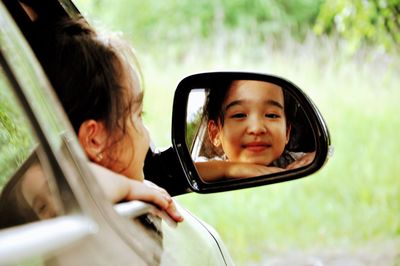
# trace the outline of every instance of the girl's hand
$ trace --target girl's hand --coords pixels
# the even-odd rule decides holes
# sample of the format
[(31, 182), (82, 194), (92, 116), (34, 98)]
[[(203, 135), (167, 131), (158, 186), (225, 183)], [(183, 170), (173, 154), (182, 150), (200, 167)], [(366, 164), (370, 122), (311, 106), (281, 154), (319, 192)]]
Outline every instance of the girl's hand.
[(288, 170), (295, 169), (300, 167), (308, 165), (314, 160), (315, 156), (315, 151), (313, 152), (307, 153), (303, 156), (290, 164), (285, 168)]
[(130, 189), (129, 193), (125, 199), (126, 200), (141, 200), (155, 205), (166, 212), (175, 222), (182, 222), (183, 218), (177, 209), (173, 200), (166, 190), (158, 186), (151, 182), (146, 180), (143, 182), (138, 181), (129, 179), (130, 183)]
[(166, 212), (175, 222), (182, 222), (183, 218), (176, 208), (175, 204), (166, 190), (148, 181), (143, 182), (127, 178), (108, 169), (94, 163), (89, 163), (89, 165), (94, 174), (94, 175), (100, 186), (111, 203), (117, 203), (121, 201), (141, 200), (155, 205)]

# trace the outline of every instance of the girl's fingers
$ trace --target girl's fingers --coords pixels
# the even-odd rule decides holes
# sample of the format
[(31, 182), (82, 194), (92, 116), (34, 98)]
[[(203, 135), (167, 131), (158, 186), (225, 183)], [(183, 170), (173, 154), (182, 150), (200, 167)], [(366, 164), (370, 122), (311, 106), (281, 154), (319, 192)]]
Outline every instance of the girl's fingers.
[(183, 218), (177, 209), (171, 197), (167, 192), (167, 191), (151, 183), (152, 184), (138, 182), (134, 182), (132, 188), (132, 195), (130, 196), (131, 200), (133, 199), (145, 201), (151, 203), (155, 205), (166, 212), (174, 221), (179, 222), (183, 221)]
[(159, 193), (155, 193), (155, 198), (156, 202), (157, 200), (158, 197), (162, 198), (163, 204), (158, 204), (155, 202), (157, 206), (158, 206), (163, 210), (176, 222), (182, 222), (183, 220), (183, 218), (179, 211), (177, 209), (175, 203), (172, 199), (168, 194)]
[(303, 157), (288, 165), (287, 168), (288, 170), (297, 168), (308, 165), (309, 164), (313, 161), (314, 157), (312, 156), (307, 156), (307, 155)]
[(175, 204), (174, 201), (171, 201), (171, 202), (167, 209), (165, 210), (172, 219), (177, 222), (181, 222), (185, 219), (183, 217), (177, 209)]
[(183, 218), (179, 211), (178, 211), (174, 202), (170, 196), (164, 195), (157, 193), (156, 192), (153, 203), (155, 204), (163, 210), (176, 222), (182, 222)]

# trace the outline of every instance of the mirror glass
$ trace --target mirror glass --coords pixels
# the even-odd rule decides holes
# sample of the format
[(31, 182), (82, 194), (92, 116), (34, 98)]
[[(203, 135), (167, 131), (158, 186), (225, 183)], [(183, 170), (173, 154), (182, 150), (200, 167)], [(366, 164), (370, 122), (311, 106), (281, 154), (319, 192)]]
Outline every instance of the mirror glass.
[(255, 80), (227, 80), (206, 88), (194, 88), (190, 91), (188, 100), (186, 122), (186, 142), (200, 177), (206, 182), (215, 182), (230, 179), (256, 177), (300, 168), (311, 164), (315, 156), (315, 135), (309, 123), (302, 106), (288, 90), (274, 83)]

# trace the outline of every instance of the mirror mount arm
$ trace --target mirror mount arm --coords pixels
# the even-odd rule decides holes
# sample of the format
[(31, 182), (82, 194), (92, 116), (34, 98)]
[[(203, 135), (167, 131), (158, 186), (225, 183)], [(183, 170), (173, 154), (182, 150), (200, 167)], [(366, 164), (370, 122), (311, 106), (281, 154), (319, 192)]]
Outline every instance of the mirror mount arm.
[(156, 152), (149, 149), (145, 161), (144, 170), (145, 178), (168, 191), (171, 196), (175, 196), (191, 192), (185, 173), (183, 171), (176, 153), (172, 147), (171, 147), (161, 152)]

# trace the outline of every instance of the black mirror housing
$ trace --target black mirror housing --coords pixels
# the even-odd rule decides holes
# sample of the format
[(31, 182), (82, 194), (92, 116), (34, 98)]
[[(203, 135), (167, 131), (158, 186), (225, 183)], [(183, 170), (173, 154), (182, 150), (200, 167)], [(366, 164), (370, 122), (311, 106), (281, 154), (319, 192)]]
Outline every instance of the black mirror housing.
[[(292, 180), (307, 176), (312, 174), (319, 170), (326, 162), (331, 152), (331, 144), (329, 132), (326, 124), (321, 114), (318, 109), (312, 101), (303, 91), (290, 81), (277, 76), (256, 73), (240, 72), (209, 72), (192, 75), (185, 78), (179, 83), (175, 93), (174, 99), (172, 123), (172, 143), (176, 156), (189, 184), (191, 190), (200, 193), (207, 193), (225, 191), (264, 185)], [(202, 91), (207, 99), (210, 92), (221, 89), (221, 84), (231, 84), (238, 81), (250, 81), (276, 87), (281, 88), (285, 95), (289, 95), (296, 103), (296, 108), (301, 110), (298, 120), (302, 120), (307, 126), (307, 130), (298, 138), (298, 142), (304, 151), (312, 149), (315, 153), (312, 162), (304, 166), (279, 172), (248, 178), (233, 178), (216, 180), (211, 182), (202, 178), (196, 166), (195, 162), (199, 157), (194, 153), (196, 140), (192, 140), (192, 138), (199, 140), (201, 145), (207, 137), (199, 134), (201, 126), (205, 132), (207, 127), (202, 118), (196, 133), (188, 133), (189, 113), (189, 96), (195, 91)], [(201, 113), (202, 107), (196, 112)]]

